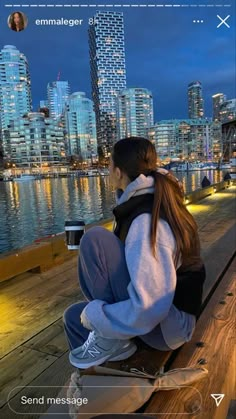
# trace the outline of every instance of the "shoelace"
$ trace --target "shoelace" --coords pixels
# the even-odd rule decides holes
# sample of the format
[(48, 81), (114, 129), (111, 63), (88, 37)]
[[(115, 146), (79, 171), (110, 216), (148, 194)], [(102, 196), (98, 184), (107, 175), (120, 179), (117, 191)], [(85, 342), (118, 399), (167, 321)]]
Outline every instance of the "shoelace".
[(93, 331), (91, 332), (90, 333), (87, 340), (85, 342), (83, 346), (84, 346), (84, 351), (82, 355), (82, 357), (84, 357), (87, 351), (90, 344), (95, 342), (96, 339), (95, 332)]

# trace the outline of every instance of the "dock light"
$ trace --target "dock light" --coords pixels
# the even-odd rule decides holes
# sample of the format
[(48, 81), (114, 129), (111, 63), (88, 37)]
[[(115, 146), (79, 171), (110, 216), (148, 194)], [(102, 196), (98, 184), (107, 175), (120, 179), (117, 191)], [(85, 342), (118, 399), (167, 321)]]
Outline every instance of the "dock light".
[(189, 204), (189, 199), (187, 198), (185, 198), (185, 205)]
[(214, 193), (216, 193), (217, 190), (215, 186), (213, 189), (214, 189)]

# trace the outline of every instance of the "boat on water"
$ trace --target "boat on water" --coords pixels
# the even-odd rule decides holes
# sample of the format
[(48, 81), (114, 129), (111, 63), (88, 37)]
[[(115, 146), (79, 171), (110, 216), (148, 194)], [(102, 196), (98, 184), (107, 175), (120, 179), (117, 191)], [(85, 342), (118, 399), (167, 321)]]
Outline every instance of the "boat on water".
[(99, 171), (96, 169), (91, 169), (86, 172), (86, 176), (91, 177), (95, 177), (100, 175)]
[(109, 169), (103, 169), (102, 170), (101, 169), (99, 173), (100, 175), (101, 176), (109, 176)]
[(13, 180), (13, 176), (4, 176), (2, 179), (2, 181), (7, 182), (12, 182)]
[(179, 172), (197, 171), (200, 170), (216, 170), (217, 168), (217, 164), (212, 162), (183, 162), (185, 163), (180, 163), (172, 167), (171, 168), (172, 171)]
[(109, 175), (109, 170), (103, 169), (105, 170), (93, 169), (89, 169), (85, 171), (81, 171), (76, 174), (80, 177), (92, 177), (105, 176)]
[(229, 163), (224, 163), (220, 165), (219, 168), (222, 169), (231, 169), (231, 164)]
[(37, 177), (35, 175), (25, 174), (20, 174), (22, 175), (13, 178), (13, 181), (20, 182), (28, 181), (37, 180)]

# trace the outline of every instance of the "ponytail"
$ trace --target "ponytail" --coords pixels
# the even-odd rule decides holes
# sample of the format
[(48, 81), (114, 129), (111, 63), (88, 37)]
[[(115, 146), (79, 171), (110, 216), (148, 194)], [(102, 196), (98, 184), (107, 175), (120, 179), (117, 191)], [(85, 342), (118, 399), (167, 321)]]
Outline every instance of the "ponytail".
[(194, 219), (187, 209), (184, 203), (184, 196), (176, 178), (169, 173), (165, 176), (157, 171), (152, 171), (151, 174), (154, 178), (155, 184), (154, 201), (152, 213), (151, 232), (151, 247), (155, 258), (156, 256), (157, 224), (163, 213), (172, 231), (176, 241), (176, 246), (175, 265), (177, 266), (179, 260), (182, 260), (182, 266), (188, 266), (194, 264), (200, 255), (200, 248), (196, 223)]

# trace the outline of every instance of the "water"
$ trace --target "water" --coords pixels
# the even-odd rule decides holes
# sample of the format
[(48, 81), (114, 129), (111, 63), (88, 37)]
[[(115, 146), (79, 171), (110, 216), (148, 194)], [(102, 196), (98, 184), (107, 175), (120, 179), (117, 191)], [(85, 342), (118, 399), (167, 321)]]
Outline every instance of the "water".
[[(111, 188), (108, 175), (104, 177), (46, 179), (38, 181), (12, 182), (0, 182), (0, 253), (19, 248), (32, 243), (37, 239), (46, 236), (59, 233), (64, 231), (64, 224), (65, 220), (71, 220), (84, 219), (85, 223), (89, 223), (103, 219), (112, 218), (112, 209), (115, 205), (115, 195)], [(223, 178), (223, 172), (215, 171), (199, 172), (179, 173), (176, 175), (183, 183), (185, 191), (188, 192), (195, 190), (201, 187), (201, 181), (205, 175), (210, 179), (211, 183), (215, 183), (220, 182)]]

